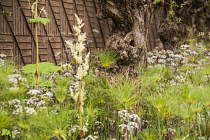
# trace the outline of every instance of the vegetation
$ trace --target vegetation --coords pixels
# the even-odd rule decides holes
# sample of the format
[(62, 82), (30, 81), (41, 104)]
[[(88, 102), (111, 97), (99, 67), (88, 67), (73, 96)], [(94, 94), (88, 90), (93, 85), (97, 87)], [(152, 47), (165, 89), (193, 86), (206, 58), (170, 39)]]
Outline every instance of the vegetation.
[[(60, 66), (56, 66), (52, 63), (45, 62), (39, 63), (39, 54), (37, 30), (39, 21), (44, 24), (49, 23), (49, 19), (38, 16), (38, 0), (30, 6), (34, 16), (29, 21), (34, 23), (36, 43), (36, 64), (30, 64), (19, 68), (12, 62), (3, 60), (7, 55), (0, 54), (0, 139), (29, 140), (105, 140), (198, 140), (210, 140), (210, 50), (208, 42), (204, 38), (200, 41), (202, 34), (206, 34), (197, 28), (195, 32), (190, 32), (191, 36), (183, 40), (171, 43), (166, 41), (170, 40), (175, 36), (165, 41), (165, 49), (155, 48), (148, 52), (146, 45), (148, 33), (148, 27), (152, 19), (152, 7), (159, 4), (169, 7), (169, 18), (166, 23), (179, 23), (183, 21), (184, 27), (190, 26), (191, 22), (183, 19), (184, 15), (179, 12), (185, 5), (194, 4), (191, 0), (185, 2), (181, 1), (155, 0), (157, 1), (140, 1), (134, 0), (132, 4), (130, 0), (116, 1), (118, 0), (99, 0), (99, 4), (106, 4), (100, 9), (102, 13), (101, 18), (111, 17), (115, 22), (117, 32), (109, 38), (107, 43), (108, 49), (95, 52), (95, 61), (91, 59), (90, 53), (86, 51), (85, 45), (86, 41), (86, 33), (82, 33), (83, 21), (75, 14), (77, 23), (73, 28), (77, 37), (74, 41), (69, 40), (65, 41), (72, 57), (73, 63), (65, 63)], [(115, 64), (134, 66), (134, 68), (126, 71), (113, 71)], [(208, 6), (209, 1), (206, 1), (204, 7)], [(196, 31), (201, 35), (193, 35)], [(147, 18), (143, 15), (148, 12)], [(128, 12), (125, 12), (125, 4)], [(123, 13), (127, 18), (124, 20)], [(163, 35), (163, 40), (167, 35)], [(202, 27), (206, 25), (203, 22)], [(148, 25), (143, 27), (139, 25)]]
[(50, 19), (41, 17), (39, 15), (42, 11), (47, 17), (47, 15), (44, 9), (41, 10), (39, 14), (38, 7), (39, 0), (36, 0), (32, 5), (29, 0), (28, 1), (29, 5), (30, 5), (32, 10), (31, 10), (33, 15), (33, 19), (29, 19), (30, 22), (35, 23), (33, 24), (34, 26), (34, 34), (35, 38), (36, 54), (36, 71), (34, 72), (35, 84), (38, 85), (39, 83), (39, 77), (40, 79), (39, 70), (39, 50), (38, 35), (38, 26), (39, 22), (40, 22), (45, 25), (46, 25), (46, 23), (50, 22)]
[[(0, 138), (20, 140), (25, 139), (31, 139), (35, 140), (46, 139), (75, 140), (77, 139), (92, 140), (98, 139), (117, 140), (173, 140), (180, 139), (199, 140), (203, 139), (208, 140), (210, 137), (210, 119), (209, 115), (210, 111), (210, 69), (209, 65), (210, 61), (210, 49), (202, 44), (197, 42), (194, 46), (186, 45), (182, 45), (177, 49), (173, 51), (169, 50), (163, 50), (159, 51), (157, 47), (150, 52), (147, 59), (148, 67), (144, 69), (137, 67), (139, 71), (137, 76), (130, 73), (105, 73), (106, 75), (96, 72), (97, 65), (89, 68), (89, 54), (85, 50), (85, 46), (86, 34), (81, 32), (84, 22), (76, 16), (78, 25), (73, 27), (78, 37), (77, 42), (66, 41), (69, 48), (75, 61), (74, 65), (70, 64), (64, 64), (59, 67), (49, 63), (39, 63), (39, 70), (41, 82), (34, 87), (33, 78), (36, 69), (35, 65), (28, 65), (18, 70), (13, 63), (2, 60), (5, 55), (1, 54), (0, 67)], [(96, 53), (99, 59), (105, 69), (115, 61), (116, 55), (110, 51)]]

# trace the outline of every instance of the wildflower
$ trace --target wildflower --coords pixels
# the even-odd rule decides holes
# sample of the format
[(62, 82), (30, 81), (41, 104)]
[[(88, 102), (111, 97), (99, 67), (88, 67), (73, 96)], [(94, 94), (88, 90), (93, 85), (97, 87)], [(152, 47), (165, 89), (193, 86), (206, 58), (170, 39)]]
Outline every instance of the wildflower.
[(2, 59), (0, 59), (0, 66), (4, 66), (5, 65), (5, 61)]
[(45, 104), (45, 101), (40, 101), (37, 103), (37, 107), (39, 107)]
[(0, 54), (0, 56), (1, 58), (6, 57), (8, 57), (4, 54)]
[(198, 53), (194, 51), (191, 51), (190, 54), (193, 55), (197, 55)]
[(27, 93), (27, 94), (32, 95), (36, 95), (42, 93), (38, 90), (29, 90)]
[(83, 140), (95, 140), (99, 137), (97, 136), (95, 136), (89, 135)]
[(165, 55), (161, 55), (160, 58), (164, 59), (168, 56)]
[(54, 56), (59, 56), (61, 53), (62, 52), (56, 52)]
[(148, 57), (147, 62), (151, 64), (155, 63), (155, 60), (151, 58), (149, 58)]
[(81, 56), (77, 56), (73, 57), (75, 58), (77, 64), (81, 64), (83, 61)]
[(129, 122), (128, 125), (130, 130), (132, 130), (136, 128), (136, 129), (139, 128), (138, 124), (135, 122)]
[(140, 117), (136, 114), (131, 114), (130, 116), (129, 114), (129, 118), (133, 121), (136, 122), (140, 122), (141, 121)]
[(98, 33), (100, 32), (96, 29), (91, 30), (96, 33)]
[(163, 64), (166, 63), (166, 60), (163, 59), (159, 59), (158, 62), (159, 63)]
[(76, 45), (76, 49), (79, 53), (83, 51), (85, 48), (84, 44), (82, 42), (77, 44)]
[(75, 133), (77, 128), (79, 128), (79, 126), (78, 125), (74, 125), (71, 129), (70, 131), (73, 133)]
[(10, 81), (10, 83), (14, 84), (18, 84), (19, 80), (21, 83), (21, 81), (25, 81), (27, 79), (23, 78), (22, 77), (20, 74), (11, 74), (7, 76), (9, 81)]
[(79, 129), (83, 131), (83, 132), (87, 132), (88, 131), (86, 127), (85, 126), (82, 128)]
[(14, 105), (16, 109), (12, 114), (17, 115), (23, 112), (23, 107), (20, 105)]
[(36, 97), (32, 97), (29, 99), (25, 99), (24, 102), (29, 105), (36, 105), (39, 100), (40, 99)]
[(78, 25), (82, 24), (83, 20), (78, 17), (76, 13), (75, 15), (76, 19)]
[(148, 52), (147, 56), (148, 54), (148, 57), (152, 57), (154, 54), (152, 52)]
[(43, 12), (47, 18), (47, 13), (45, 9), (45, 7), (42, 7), (40, 11), (41, 12)]
[(127, 125), (126, 124), (122, 124), (118, 126), (123, 129), (123, 130), (127, 128)]
[(78, 36), (78, 41), (80, 42), (84, 42), (86, 39), (86, 33), (83, 33)]
[(54, 97), (53, 96), (53, 93), (52, 92), (48, 92), (44, 94), (50, 98)]
[(181, 45), (180, 48), (181, 50), (185, 50), (191, 46), (187, 45)]
[(25, 110), (27, 114), (32, 115), (33, 114), (37, 114), (37, 112), (33, 109), (35, 108), (24, 107)]
[(20, 100), (18, 99), (14, 99), (10, 101), (7, 102), (11, 105), (18, 104), (20, 104)]

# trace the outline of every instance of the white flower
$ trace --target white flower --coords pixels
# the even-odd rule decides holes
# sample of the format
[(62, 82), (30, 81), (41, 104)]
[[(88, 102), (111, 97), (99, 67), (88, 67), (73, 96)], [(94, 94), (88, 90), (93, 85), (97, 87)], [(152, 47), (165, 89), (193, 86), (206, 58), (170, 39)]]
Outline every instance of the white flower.
[(81, 64), (78, 68), (77, 73), (75, 77), (80, 80), (82, 79), (84, 75), (83, 66)]
[(50, 98), (54, 97), (53, 96), (53, 93), (52, 92), (48, 92), (44, 94)]
[(138, 124), (135, 122), (129, 122), (128, 125), (130, 129), (139, 128)]
[(147, 62), (151, 64), (155, 63), (155, 60), (151, 58), (149, 58), (148, 57)]
[(81, 64), (83, 62), (82, 57), (83, 56), (77, 56), (73, 58), (75, 59), (77, 64)]
[[(22, 79), (22, 78), (20, 74), (11, 74), (7, 76), (9, 81), (11, 82), (9, 83), (18, 84), (19, 80), (21, 83)], [(24, 80), (25, 82), (25, 79)]]
[(23, 107), (20, 105), (14, 105), (16, 109), (12, 114), (16, 115), (22, 113), (23, 111)]
[(166, 60), (163, 59), (159, 59), (158, 62), (159, 63), (163, 64), (166, 63)]
[(5, 65), (5, 61), (2, 59), (0, 59), (0, 66), (4, 66)]
[(91, 30), (96, 33), (98, 33), (100, 32), (96, 29)]
[(79, 129), (82, 130), (84, 132), (88, 132), (87, 128), (85, 126), (82, 128)]
[(84, 42), (79, 42), (81, 43), (76, 43), (76, 49), (80, 54), (85, 48), (85, 47), (83, 43)]
[(70, 49), (73, 45), (73, 41), (69, 40), (67, 40), (65, 41), (69, 48), (70, 46)]
[(81, 33), (81, 29), (77, 26), (73, 26), (74, 31), (75, 29), (76, 35), (79, 35)]
[(83, 20), (79, 18), (77, 14), (75, 14), (76, 20), (78, 25), (82, 24)]
[(189, 45), (182, 45), (181, 44), (180, 49), (185, 50), (191, 46)]
[(124, 130), (126, 127), (127, 129), (127, 125), (126, 124), (122, 124), (118, 126)]
[(38, 90), (29, 90), (27, 93), (27, 94), (32, 95), (36, 95), (42, 93)]
[(89, 135), (83, 140), (95, 140), (99, 137), (97, 136), (95, 136)]
[(166, 55), (162, 55), (159, 57), (165, 59), (167, 56)]
[(0, 57), (4, 58), (2, 57), (8, 57), (4, 54), (0, 54)]
[(37, 112), (33, 109), (35, 108), (24, 107), (25, 110), (27, 114), (33, 115), (31, 114), (37, 114)]
[(72, 131), (72, 133), (75, 133), (77, 128), (79, 128), (79, 126), (78, 125), (74, 125), (71, 129), (70, 131)]
[(194, 51), (193, 51), (191, 52), (190, 53), (190, 54), (195, 55), (199, 54), (198, 53)]
[(78, 40), (80, 42), (84, 42), (86, 39), (86, 33), (81, 33), (80, 35), (79, 33)]
[(37, 107), (39, 107), (45, 104), (45, 101), (40, 101), (37, 103)]
[(10, 101), (7, 102), (11, 105), (16, 104), (20, 104), (20, 100), (18, 99), (14, 99)]
[(152, 52), (148, 52), (147, 56), (148, 55), (150, 57), (152, 57), (154, 54)]
[(56, 52), (54, 56), (59, 56), (61, 53), (62, 52)]

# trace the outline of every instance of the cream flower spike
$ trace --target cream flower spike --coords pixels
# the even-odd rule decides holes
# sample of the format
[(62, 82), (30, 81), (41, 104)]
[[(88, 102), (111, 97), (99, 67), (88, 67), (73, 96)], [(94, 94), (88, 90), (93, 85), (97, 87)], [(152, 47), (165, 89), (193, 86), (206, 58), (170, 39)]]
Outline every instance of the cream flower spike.
[(75, 14), (75, 15), (78, 25), (81, 25), (82, 24), (83, 20), (79, 18), (77, 14)]

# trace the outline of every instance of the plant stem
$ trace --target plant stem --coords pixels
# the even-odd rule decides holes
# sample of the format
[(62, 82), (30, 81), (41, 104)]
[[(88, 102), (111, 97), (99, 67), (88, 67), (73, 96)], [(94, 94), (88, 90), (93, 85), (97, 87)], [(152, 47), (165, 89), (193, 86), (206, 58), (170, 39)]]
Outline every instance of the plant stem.
[(105, 66), (105, 78), (107, 81), (107, 73), (106, 75), (107, 71), (107, 68)]
[(158, 131), (159, 139), (162, 140), (162, 136), (160, 123), (161, 119), (160, 121), (160, 113), (158, 111), (157, 115), (158, 121)]
[[(36, 45), (35, 43), (36, 47), (36, 65), (35, 80), (35, 84), (38, 85), (39, 83), (39, 75), (38, 68), (39, 58), (39, 54), (38, 39), (38, 22), (35, 22), (34, 27), (35, 37), (35, 41)], [(36, 19), (38, 16), (38, 0), (36, 0), (35, 7), (34, 15), (34, 19)]]
[(83, 85), (82, 81), (79, 81), (80, 90), (79, 88), (78, 93), (79, 91), (78, 99), (78, 104), (77, 102), (79, 109), (79, 119), (80, 133), (80, 140), (83, 140), (84, 138), (83, 123), (83, 109), (82, 96), (83, 92), (82, 89), (84, 88)]
[(200, 137), (202, 137), (201, 128), (201, 120), (200, 122), (201, 118), (200, 113), (197, 113), (197, 119), (199, 132)]

